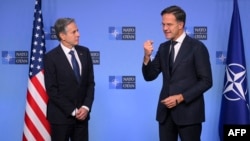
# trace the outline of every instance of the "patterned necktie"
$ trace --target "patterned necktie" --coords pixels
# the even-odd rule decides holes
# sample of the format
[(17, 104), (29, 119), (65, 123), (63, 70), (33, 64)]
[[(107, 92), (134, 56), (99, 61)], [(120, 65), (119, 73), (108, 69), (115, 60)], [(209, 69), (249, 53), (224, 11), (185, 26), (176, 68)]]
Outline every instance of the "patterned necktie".
[(170, 74), (172, 72), (172, 68), (174, 63), (174, 59), (175, 49), (174, 47), (177, 42), (172, 40), (171, 39), (170, 49), (171, 49), (169, 57), (169, 68)]
[(80, 73), (79, 64), (78, 64), (76, 59), (75, 56), (74, 52), (72, 49), (69, 53), (71, 56), (71, 60), (73, 68), (73, 70), (77, 79), (78, 82), (80, 82)]

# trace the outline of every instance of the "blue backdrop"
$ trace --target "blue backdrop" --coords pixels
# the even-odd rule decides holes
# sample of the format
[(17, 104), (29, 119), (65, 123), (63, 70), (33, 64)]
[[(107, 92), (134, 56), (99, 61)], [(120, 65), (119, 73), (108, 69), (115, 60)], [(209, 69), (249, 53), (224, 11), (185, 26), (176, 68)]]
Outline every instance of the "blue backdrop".
[[(143, 42), (148, 39), (153, 39), (156, 50), (160, 43), (166, 40), (162, 32), (160, 11), (166, 7), (175, 4), (180, 6), (187, 12), (187, 20), (186, 24), (187, 32), (191, 35), (203, 41), (208, 48), (212, 65), (214, 84), (212, 88), (205, 93), (206, 115), (206, 121), (203, 125), (202, 141), (219, 141), (218, 126), (225, 68), (224, 62), (218, 58), (222, 54), (226, 54), (228, 43), (230, 25), (233, 7), (233, 0), (125, 0), (42, 0), (42, 8), (45, 30), (47, 36), (46, 45), (47, 51), (55, 47), (59, 41), (48, 39), (53, 33), (50, 28), (58, 17), (73, 17), (77, 22), (81, 37), (80, 44), (89, 47), (91, 51), (96, 51), (100, 53), (100, 63), (94, 65), (96, 88), (95, 99), (91, 115), (90, 126), (90, 141), (158, 141), (158, 124), (155, 119), (156, 105), (161, 85), (161, 76), (156, 80), (152, 82), (145, 82), (141, 73), (141, 68), (143, 56)], [(33, 15), (35, 0), (1, 0), (0, 9), (0, 50), (1, 54), (0, 71), (0, 109), (1, 113), (0, 120), (0, 139), (4, 141), (16, 141), (21, 140), (23, 131), (28, 74), (28, 64), (10, 64), (4, 55), (6, 52), (10, 54), (16, 51), (26, 51), (30, 52), (33, 21)], [(249, 11), (250, 4), (250, 0), (238, 0), (240, 14), (243, 31), (243, 38), (245, 49), (247, 70), (249, 71), (250, 61), (250, 57), (248, 54), (250, 51), (250, 31), (249, 33), (250, 17)], [(125, 87), (114, 87), (109, 78), (113, 77), (119, 80), (123, 76), (128, 76), (134, 80)], [(121, 36), (116, 37), (109, 30), (114, 28)], [(250, 80), (250, 75), (248, 75), (248, 83)], [(123, 31), (122, 28), (128, 29)]]

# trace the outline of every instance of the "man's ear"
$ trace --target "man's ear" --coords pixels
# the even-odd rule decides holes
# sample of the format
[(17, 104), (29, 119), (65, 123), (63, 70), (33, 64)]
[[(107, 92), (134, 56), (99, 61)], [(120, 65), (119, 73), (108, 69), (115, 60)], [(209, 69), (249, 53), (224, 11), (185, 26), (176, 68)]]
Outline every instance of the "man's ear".
[(61, 40), (65, 40), (65, 35), (62, 31), (60, 34), (59, 32), (59, 38), (60, 36)]
[(178, 22), (178, 27), (179, 29), (183, 29), (184, 27), (184, 22)]

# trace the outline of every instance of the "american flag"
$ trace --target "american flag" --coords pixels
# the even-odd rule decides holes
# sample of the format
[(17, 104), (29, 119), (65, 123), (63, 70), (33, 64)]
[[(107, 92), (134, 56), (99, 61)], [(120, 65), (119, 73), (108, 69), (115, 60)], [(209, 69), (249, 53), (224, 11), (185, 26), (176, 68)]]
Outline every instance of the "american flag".
[(46, 118), (46, 109), (48, 98), (46, 93), (44, 81), (43, 58), (46, 50), (45, 45), (45, 37), (43, 29), (43, 21), (41, 9), (41, 0), (36, 0), (35, 5), (34, 15), (33, 28), (31, 48), (30, 58), (29, 75), (27, 92), (26, 107), (24, 118), (24, 122), (23, 141), (50, 141), (50, 127), (48, 122)]

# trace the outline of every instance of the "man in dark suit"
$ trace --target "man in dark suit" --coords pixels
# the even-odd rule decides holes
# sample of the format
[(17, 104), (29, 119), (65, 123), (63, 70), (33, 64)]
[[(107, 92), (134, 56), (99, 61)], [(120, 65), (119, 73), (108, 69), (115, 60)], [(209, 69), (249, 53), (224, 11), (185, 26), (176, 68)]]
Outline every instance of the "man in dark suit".
[(162, 20), (162, 26), (164, 34), (168, 41), (161, 43), (156, 54), (155, 58), (151, 61), (150, 57), (153, 50), (153, 40), (147, 40), (144, 44), (144, 60), (142, 68), (142, 72), (145, 80), (150, 81), (156, 79), (159, 74), (162, 73), (163, 79), (163, 83), (159, 98), (156, 118), (159, 123), (159, 135), (160, 141), (177, 141), (179, 136), (182, 141), (200, 141), (200, 139), (202, 128), (202, 124), (205, 120), (205, 107), (203, 94), (210, 88), (212, 87), (212, 74), (208, 51), (205, 45), (201, 42), (188, 36), (184, 31), (186, 16), (184, 10), (177, 6), (169, 6), (161, 12)]
[[(88, 124), (89, 116), (94, 98), (94, 89), (95, 85), (94, 78), (93, 65), (89, 49), (86, 47), (78, 45), (79, 41), (80, 34), (74, 19), (70, 18), (61, 18), (56, 21), (54, 26), (57, 38), (60, 42), (60, 44), (45, 55), (44, 69), (45, 79), (45, 85), (47, 93), (49, 97), (47, 108), (47, 117), (50, 123), (52, 133), (51, 134), (52, 141), (74, 141), (88, 141)], [(68, 52), (73, 51), (74, 56)]]

